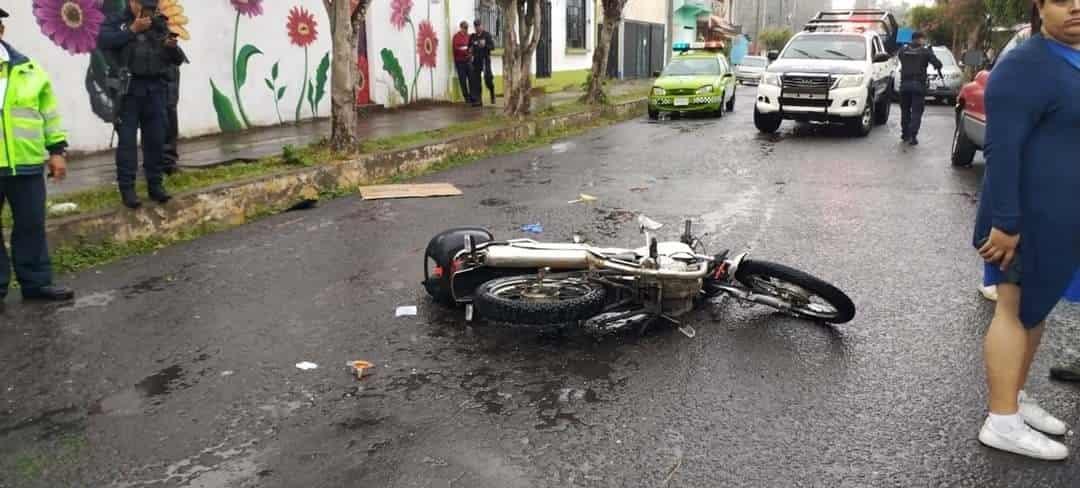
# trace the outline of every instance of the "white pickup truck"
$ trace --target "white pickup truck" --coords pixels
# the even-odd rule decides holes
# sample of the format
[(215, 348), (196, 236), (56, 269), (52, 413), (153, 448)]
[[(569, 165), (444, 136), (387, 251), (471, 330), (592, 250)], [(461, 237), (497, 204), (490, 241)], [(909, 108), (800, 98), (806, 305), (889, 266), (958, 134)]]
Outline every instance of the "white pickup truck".
[[(863, 19), (874, 16), (864, 11), (852, 11), (848, 17), (857, 20), (820, 22), (813, 21), (791, 39), (762, 76), (758, 89), (754, 117), (756, 127), (767, 134), (777, 131), (783, 120), (844, 124), (857, 136), (867, 136), (875, 125), (885, 124), (889, 117), (894, 73), (899, 62), (895, 56), (895, 30), (866, 28)], [(890, 21), (892, 16), (883, 13)], [(879, 20), (879, 25), (889, 25)]]

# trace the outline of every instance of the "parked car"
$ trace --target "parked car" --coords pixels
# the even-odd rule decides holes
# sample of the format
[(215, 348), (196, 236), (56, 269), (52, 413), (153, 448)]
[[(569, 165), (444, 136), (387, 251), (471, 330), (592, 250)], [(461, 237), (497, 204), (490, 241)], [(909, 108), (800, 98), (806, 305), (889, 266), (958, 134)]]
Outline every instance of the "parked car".
[(989, 78), (993, 63), (1007, 55), (1020, 44), (1031, 37), (1031, 26), (1023, 25), (1001, 51), (986, 70), (982, 70), (977, 74), (972, 82), (968, 83), (961, 88), (956, 105), (956, 120), (952, 147), (951, 160), (953, 166), (966, 167), (972, 164), (976, 151), (980, 151), (984, 148), (987, 119), (984, 100), (985, 89)]
[(649, 118), (655, 120), (664, 112), (677, 114), (694, 113), (703, 113), (722, 116), (725, 111), (734, 111), (736, 82), (734, 73), (719, 44), (705, 43), (679, 43), (674, 47), (677, 53), (661, 73), (657, 73), (650, 93), (648, 111)]
[[(945, 78), (940, 77), (935, 68), (931, 65), (927, 67), (929, 86), (927, 96), (949, 105), (955, 105), (957, 97), (964, 83), (963, 70), (950, 50), (943, 46), (933, 46), (933, 52), (942, 63), (941, 75)], [(898, 66), (894, 74), (894, 99), (898, 101), (901, 83), (900, 67)]]
[(763, 56), (745, 56), (741, 64), (737, 65), (735, 71), (737, 80), (740, 85), (748, 83), (752, 85), (757, 85), (761, 77), (769, 63), (767, 58)]

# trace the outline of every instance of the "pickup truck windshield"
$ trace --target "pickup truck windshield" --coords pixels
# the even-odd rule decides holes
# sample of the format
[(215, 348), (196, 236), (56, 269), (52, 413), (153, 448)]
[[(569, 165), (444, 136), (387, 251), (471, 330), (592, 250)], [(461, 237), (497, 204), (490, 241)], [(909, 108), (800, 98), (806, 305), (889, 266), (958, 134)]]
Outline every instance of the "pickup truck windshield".
[(719, 63), (716, 59), (708, 58), (692, 58), (688, 59), (676, 59), (672, 61), (662, 73), (663, 76), (688, 76), (717, 75), (721, 74), (721, 68)]
[(866, 60), (866, 43), (864, 38), (860, 36), (844, 35), (808, 35), (793, 39), (785, 49), (781, 57), (785, 59), (810, 59), (833, 60)]

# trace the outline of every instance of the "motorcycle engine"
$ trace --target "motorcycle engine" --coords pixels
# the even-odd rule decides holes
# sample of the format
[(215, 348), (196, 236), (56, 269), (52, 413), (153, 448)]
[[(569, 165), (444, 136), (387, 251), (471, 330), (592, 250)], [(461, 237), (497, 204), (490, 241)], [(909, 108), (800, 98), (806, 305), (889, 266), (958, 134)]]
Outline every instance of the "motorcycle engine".
[[(658, 281), (662, 291), (662, 308), (665, 314), (676, 317), (694, 310), (694, 301), (701, 292), (703, 284), (701, 279), (690, 280), (668, 279)], [(676, 271), (695, 271), (697, 265), (692, 265), (682, 261), (665, 256), (660, 256), (657, 262), (660, 269)]]

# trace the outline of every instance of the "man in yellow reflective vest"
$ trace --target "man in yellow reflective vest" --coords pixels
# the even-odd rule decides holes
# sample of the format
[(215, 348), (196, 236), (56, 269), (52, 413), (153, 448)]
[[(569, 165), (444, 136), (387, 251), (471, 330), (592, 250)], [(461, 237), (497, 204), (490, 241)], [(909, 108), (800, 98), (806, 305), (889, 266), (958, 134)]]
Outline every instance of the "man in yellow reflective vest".
[(0, 240), (0, 306), (6, 296), (13, 267), (25, 300), (59, 301), (73, 299), (73, 290), (54, 284), (45, 231), (46, 208), (45, 167), (52, 178), (59, 180), (66, 176), (66, 135), (61, 126), (57, 102), (48, 76), (41, 67), (3, 41), (4, 28), (3, 21), (9, 14), (0, 8), (0, 115), (0, 210), (6, 202), (10, 206), (14, 224), (10, 232), (11, 248), (10, 266), (4, 241)]

